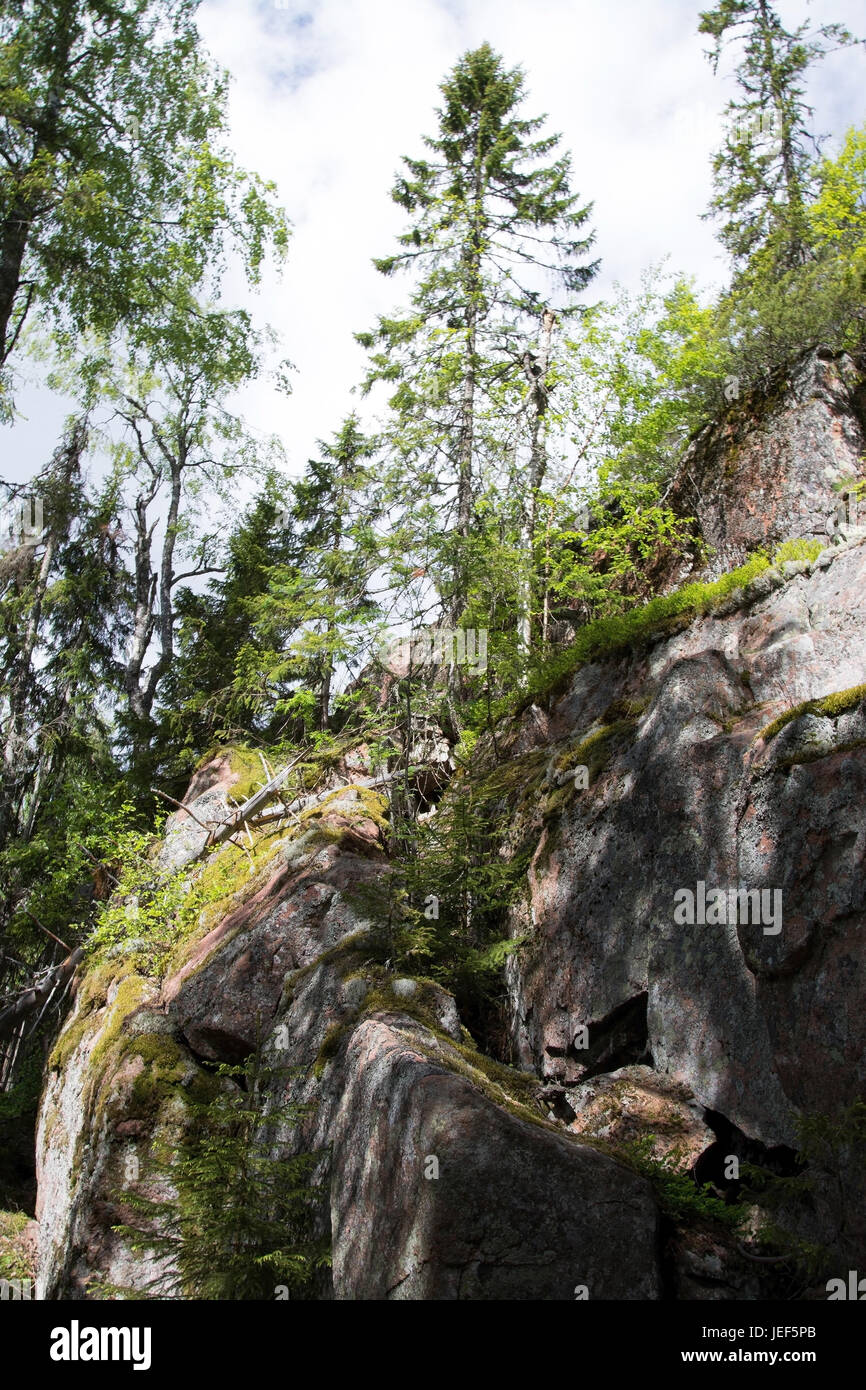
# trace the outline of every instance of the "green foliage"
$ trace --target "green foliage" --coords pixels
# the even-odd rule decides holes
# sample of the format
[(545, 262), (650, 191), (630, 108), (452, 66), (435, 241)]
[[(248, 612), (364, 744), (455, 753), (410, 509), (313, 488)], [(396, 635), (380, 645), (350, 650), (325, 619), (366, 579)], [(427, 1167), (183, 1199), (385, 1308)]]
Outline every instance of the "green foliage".
[(0, 1093), (0, 1126), (5, 1121), (14, 1120), (36, 1111), (40, 1094), (42, 1078), (42, 1060), (38, 1053), (32, 1052), (26, 1058), (16, 1077), (15, 1084), (8, 1090)]
[[(571, 645), (534, 668), (531, 673), (526, 694), (520, 696), (521, 705), (529, 699), (544, 699), (582, 664), (607, 658), (667, 631), (674, 630), (676, 624), (718, 607), (727, 599), (740, 593), (770, 565), (769, 558), (757, 551), (745, 564), (711, 582), (692, 582), (668, 595), (659, 595), (644, 604), (625, 613), (597, 619), (582, 627)], [(493, 716), (498, 718), (514, 709), (514, 697), (498, 701)], [(488, 720), (488, 711), (476, 707), (473, 719), (473, 726), (480, 729)]]
[(372, 884), (356, 889), (357, 904), (372, 920), (371, 947), (376, 957), (398, 972), (427, 975), (455, 994), (462, 1015), (471, 1025), (486, 1014), (501, 991), (502, 966), (509, 955), (522, 944), (522, 938), (502, 936), (506, 911), (525, 890), (525, 875), (532, 847), (528, 844), (507, 844), (511, 812), (500, 789), (464, 775), (451, 786), (431, 819), (422, 823), (398, 816), (395, 823), (396, 866)]
[(856, 275), (850, 263), (838, 257), (820, 255), (803, 265), (786, 272), (769, 276), (756, 275), (749, 288), (730, 293), (720, 301), (717, 312), (717, 332), (728, 361), (728, 374), (736, 381), (739, 410), (759, 414), (767, 400), (778, 399), (799, 362), (818, 348), (857, 353), (862, 349), (865, 299), (863, 277)]
[(682, 1168), (683, 1153), (675, 1149), (660, 1156), (654, 1154), (654, 1135), (645, 1134), (617, 1146), (617, 1154), (652, 1184), (663, 1212), (678, 1224), (690, 1225), (696, 1222), (710, 1221), (729, 1230), (737, 1230), (744, 1221), (744, 1210), (734, 1204), (729, 1204), (713, 1190), (710, 1184), (699, 1185), (691, 1175)]
[[(866, 1101), (857, 1100), (833, 1113), (814, 1111), (800, 1114), (796, 1119), (798, 1172), (783, 1177), (757, 1164), (742, 1164), (741, 1173), (747, 1196), (757, 1201), (766, 1217), (760, 1234), (762, 1242), (785, 1255), (791, 1267), (812, 1283), (833, 1273), (840, 1253), (847, 1259), (846, 1244), (852, 1237), (850, 1218), (853, 1210), (862, 1207), (862, 1177), (866, 1155)], [(798, 1230), (800, 1212), (808, 1213), (818, 1186), (825, 1198), (824, 1220), (832, 1225), (823, 1241), (812, 1240)]]
[(866, 184), (866, 126), (849, 128), (837, 159), (825, 158), (818, 167), (819, 193), (807, 210), (811, 230), (818, 246), (847, 265), (853, 278), (862, 288), (866, 269), (866, 200), (863, 195)]
[(153, 1198), (129, 1189), (116, 1195), (138, 1220), (115, 1227), (137, 1252), (150, 1251), (164, 1264), (147, 1289), (151, 1296), (213, 1300), (261, 1300), (273, 1298), (277, 1284), (288, 1286), (292, 1298), (308, 1297), (317, 1270), (331, 1263), (326, 1244), (316, 1231), (325, 1193), (313, 1179), (321, 1153), (278, 1157), (279, 1135), (295, 1125), (304, 1111), (292, 1104), (268, 1105), (266, 1096), (282, 1070), (265, 1066), (257, 1051), (242, 1066), (219, 1065), (216, 1074), (222, 1081), (212, 1098), (187, 1099), (188, 1119), (179, 1137), (157, 1136), (147, 1176), (173, 1188), (177, 1197), (170, 1199)]
[(562, 434), (577, 451), (577, 462), (567, 455), (564, 500), (569, 501), (569, 487), (574, 476), (582, 489), (596, 478), (616, 478), (629, 483), (662, 485), (670, 478), (691, 435), (723, 401), (723, 378), (727, 369), (714, 338), (712, 306), (701, 306), (693, 282), (683, 276), (673, 277), (659, 265), (644, 273), (639, 291), (630, 292), (617, 285), (613, 298), (590, 308), (571, 326), (555, 369), (558, 392), (549, 412), (554, 438)]
[(161, 870), (153, 858), (157, 841), (152, 833), (130, 830), (120, 836), (116, 844), (118, 879), (110, 899), (101, 905), (84, 944), (93, 963), (100, 964), (111, 956), (122, 955), (126, 965), (154, 978), (161, 978), (176, 953), (189, 938), (205, 932), (253, 890), (286, 840), (286, 832), (265, 827), (256, 832), (250, 848), (232, 842), (213, 848), (204, 860), (177, 874)]
[(176, 303), (178, 274), (194, 281), (208, 276), (215, 290), (229, 249), (241, 254), (248, 277), (256, 278), (269, 243), (281, 255), (287, 240), (286, 220), (272, 206), (273, 187), (239, 170), (222, 142), (226, 127), (227, 77), (204, 56), (195, 24), (195, 0), (150, 0), (130, 6), (123, 0), (36, 0), (25, 8), (5, 2), (0, 9), (0, 123), (5, 158), (0, 172), (0, 236), (4, 273), (0, 290), (0, 366), (9, 359), (31, 309), (49, 316), (70, 341), (91, 327), (106, 335), (155, 314), (164, 318)]
[(32, 1257), (26, 1247), (23, 1238), (24, 1231), (30, 1219), (25, 1212), (0, 1211), (0, 1280), (11, 1280), (33, 1279), (35, 1274), (33, 1267)]
[[(251, 672), (251, 663), (241, 657), (254, 638), (256, 600), (269, 591), (274, 567), (289, 564), (297, 551), (285, 508), (286, 481), (277, 473), (267, 475), (259, 495), (241, 517), (229, 536), (225, 572), (202, 593), (190, 588), (181, 590), (176, 604), (179, 621), (177, 658), (167, 673), (161, 697), (163, 736), (159, 741), (174, 750), (174, 764), (182, 774), (214, 746), (231, 740), (239, 728), (254, 726), (261, 681)], [(240, 661), (246, 681), (241, 691), (235, 675)], [(262, 764), (255, 758), (259, 774)]]
[(693, 518), (678, 516), (660, 503), (657, 485), (606, 475), (587, 509), (591, 518), (589, 529), (567, 523), (546, 531), (536, 540), (537, 566), (546, 583), (546, 602), (553, 616), (579, 617), (585, 621), (626, 611), (640, 601), (643, 576), (664, 558), (671, 563), (685, 555), (693, 542)]
[(242, 603), (248, 634), (236, 653), (230, 710), (261, 728), (263, 734), (306, 741), (314, 734), (325, 735), (332, 724), (338, 729), (353, 715), (357, 700), (347, 692), (335, 697), (336, 681), (355, 674), (367, 661), (381, 610), (370, 592), (371, 580), (380, 563), (380, 546), (373, 527), (381, 507), (371, 467), (376, 442), (360, 433), (356, 416), (350, 415), (330, 444), (322, 444), (320, 458), (309, 461), (305, 475), (292, 486), (292, 502), (283, 519), (291, 540), (287, 556), (266, 568), (266, 581)]
[[(409, 267), (417, 275), (409, 306), (397, 316), (381, 315), (375, 330), (356, 336), (371, 354), (365, 391), (380, 381), (395, 385), (386, 435), (391, 459), (386, 481), (397, 512), (410, 526), (414, 567), (421, 563), (435, 584), (452, 623), (461, 618), (467, 598), (478, 501), (490, 487), (504, 492), (513, 442), (502, 437), (506, 400), (520, 413), (531, 438), (541, 412), (535, 372), (543, 373), (544, 304), (534, 282), (540, 270), (567, 297), (560, 314), (574, 312), (570, 299), (591, 281), (598, 264), (582, 261), (594, 238), (584, 232), (590, 212), (571, 190), (570, 158), (555, 154), (558, 136), (538, 136), (543, 119), (522, 116), (525, 81), (520, 69), (509, 70), (487, 43), (463, 55), (443, 84), (438, 133), (425, 140), (431, 158), (407, 158), (391, 195), (413, 220), (399, 239), (399, 252), (374, 262), (384, 275)], [(395, 559), (407, 553), (399, 527), (391, 548)]]
[(740, 48), (736, 72), (738, 95), (727, 104), (728, 127), (724, 145), (714, 158), (715, 194), (711, 210), (725, 219), (719, 238), (741, 266), (757, 255), (769, 256), (776, 267), (789, 268), (802, 262), (807, 254), (804, 208), (812, 185), (811, 135), (807, 127), (811, 111), (804, 99), (806, 72), (830, 50), (857, 42), (841, 24), (824, 24), (811, 31), (807, 22), (787, 31), (769, 0), (719, 0), (715, 7), (701, 14), (699, 31), (712, 37), (713, 46), (708, 54), (715, 72), (724, 46), (733, 43)]

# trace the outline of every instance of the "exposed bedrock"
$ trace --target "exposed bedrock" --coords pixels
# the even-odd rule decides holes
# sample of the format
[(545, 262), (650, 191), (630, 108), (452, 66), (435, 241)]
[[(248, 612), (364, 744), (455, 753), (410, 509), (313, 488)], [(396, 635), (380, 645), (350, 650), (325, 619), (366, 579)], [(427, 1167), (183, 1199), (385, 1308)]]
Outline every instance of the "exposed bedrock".
[[(520, 1062), (569, 1087), (597, 1071), (606, 1046), (615, 1066), (650, 1058), (657, 1071), (685, 1083), (702, 1104), (766, 1143), (792, 1143), (794, 1113), (850, 1103), (862, 1094), (866, 1077), (866, 1011), (864, 1005), (864, 854), (866, 850), (866, 711), (859, 697), (844, 711), (806, 711), (764, 740), (758, 735), (780, 712), (866, 681), (866, 546), (855, 544), (787, 578), (770, 576), (768, 593), (720, 616), (703, 618), (642, 655), (583, 668), (544, 723), (527, 713), (524, 750), (543, 738), (561, 749), (603, 727), (605, 702), (624, 697), (644, 706), (630, 726), (610, 738), (605, 759), (587, 790), (574, 789), (545, 817), (530, 873), (532, 946), (509, 965), (514, 1035)], [(688, 888), (697, 900), (699, 886), (764, 892), (771, 911), (781, 893), (781, 920), (744, 921), (727, 909), (721, 920), (677, 924), (674, 894)], [(641, 1000), (646, 1000), (644, 1033), (639, 1024)]]

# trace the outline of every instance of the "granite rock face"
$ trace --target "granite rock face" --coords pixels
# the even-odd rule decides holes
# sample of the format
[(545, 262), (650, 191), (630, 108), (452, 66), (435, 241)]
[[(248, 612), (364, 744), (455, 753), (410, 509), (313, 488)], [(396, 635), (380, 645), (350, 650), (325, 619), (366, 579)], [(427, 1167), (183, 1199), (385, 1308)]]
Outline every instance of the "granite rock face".
[[(766, 1298), (765, 1271), (706, 1228), (672, 1229), (627, 1147), (650, 1139), (656, 1160), (716, 1182), (724, 1159), (765, 1160), (790, 1174), (800, 1119), (837, 1113), (866, 1093), (866, 540), (849, 526), (830, 543), (826, 522), (838, 504), (833, 482), (857, 474), (864, 445), (859, 387), (850, 362), (815, 355), (803, 363), (787, 397), (721, 438), (699, 441), (671, 496), (679, 509), (694, 512), (716, 553), (704, 575), (738, 566), (752, 547), (815, 536), (829, 543), (817, 559), (771, 566), (712, 609), (658, 631), (627, 651), (586, 665), (502, 730), (495, 759), (511, 837), (531, 846), (526, 898), (505, 928), (525, 940), (507, 962), (509, 1066), (478, 1053), (445, 989), (391, 968), (389, 951), (376, 948), (388, 862), (384, 808), (360, 779), (370, 771), (368, 751), (344, 754), (338, 774), (357, 784), (334, 789), (249, 852), (227, 846), (203, 857), (207, 831), (185, 810), (172, 817), (156, 865), (192, 886), (229, 865), (239, 876), (173, 945), (159, 972), (144, 968), (137, 936), (83, 975), (47, 1072), (38, 1133), (39, 1297), (83, 1299), (114, 1283), (143, 1292), (162, 1266), (132, 1251), (114, 1227), (128, 1218), (121, 1190), (171, 1198), (171, 1187), (150, 1162), (156, 1145), (174, 1142), (190, 1122), (189, 1098), (209, 1093), (216, 1062), (239, 1062), (259, 1046), (275, 1076), (265, 1097), (274, 1156), (318, 1152), (319, 1234), (330, 1238), (333, 1263), (316, 1296), (344, 1300)], [(844, 1223), (819, 1184), (802, 1237), (822, 1241), (844, 1227), (840, 1269), (866, 1261), (866, 1200), (861, 1173), (842, 1171), (837, 1186), (849, 1203)], [(185, 802), (208, 826), (227, 820), (238, 777), (228, 756), (198, 771)], [(276, 1117), (286, 1100), (304, 1107), (294, 1125)], [(586, 763), (588, 786), (568, 774)], [(436, 776), (452, 768), (442, 747)]]
[(786, 540), (818, 538), (825, 544), (852, 525), (864, 525), (866, 516), (854, 516), (844, 483), (864, 476), (863, 454), (866, 447), (866, 404), (862, 376), (850, 358), (819, 351), (807, 355), (792, 374), (785, 391), (761, 407), (761, 418), (756, 421), (750, 409), (733, 407), (725, 423), (702, 433), (687, 451), (665, 501), (679, 516), (695, 516), (702, 539), (714, 551), (705, 562), (687, 562), (660, 578), (670, 588), (697, 574), (714, 578), (742, 564), (750, 552), (761, 546), (773, 550)]
[(715, 1142), (715, 1135), (706, 1122), (703, 1109), (685, 1087), (645, 1066), (634, 1065), (599, 1075), (564, 1092), (560, 1100), (571, 1112), (569, 1127), (572, 1132), (621, 1145), (652, 1136), (653, 1156), (666, 1160), (688, 1172)]
[(501, 1109), (449, 1067), (448, 1047), (440, 1044), (436, 1061), (435, 1037), (392, 1018), (371, 1018), (354, 1032), (346, 1059), (347, 1082), (334, 1127), (335, 1160), (332, 1187), (335, 1297), (352, 1299), (503, 1300), (643, 1299), (659, 1297), (661, 1286), (657, 1254), (657, 1211), (647, 1183), (600, 1152)]
[(167, 1265), (134, 1253), (113, 1226), (130, 1218), (121, 1191), (162, 1198), (173, 1195), (163, 1176), (155, 1179), (150, 1161), (156, 1142), (173, 1142), (191, 1121), (186, 1096), (213, 1082), (207, 1063), (240, 1060), (260, 1044), (272, 1074), (265, 1108), (293, 1101), (305, 1108), (297, 1124), (274, 1121), (273, 1153), (321, 1152), (317, 1177), (329, 1194), (318, 1229), (333, 1240), (333, 1282), (319, 1296), (341, 1299), (496, 1299), (653, 1298), (660, 1294), (657, 1207), (648, 1183), (613, 1158), (587, 1147), (546, 1120), (527, 1078), (517, 1099), (468, 1048), (452, 996), (431, 982), (391, 976), (368, 960), (369, 922), (357, 894), (383, 871), (380, 831), (350, 789), (331, 800), (315, 825), (289, 837), (236, 908), (187, 944), (160, 987), (111, 962), (83, 980), (57, 1049), (43, 1100), (39, 1139), (40, 1224), (39, 1297), (85, 1299), (111, 1284), (144, 1292)]
[[(866, 544), (852, 544), (788, 579), (771, 579), (769, 594), (701, 620), (640, 656), (584, 668), (544, 724), (545, 739), (582, 738), (601, 727), (604, 702), (615, 692), (646, 706), (611, 742), (606, 760), (588, 790), (577, 790), (544, 819), (531, 871), (533, 942), (527, 958), (514, 957), (510, 966), (513, 1034), (520, 1062), (565, 1088), (612, 1066), (650, 1060), (658, 1072), (686, 1085), (702, 1105), (766, 1144), (793, 1144), (795, 1112), (854, 1102), (866, 1084), (866, 966), (864, 940), (866, 708), (860, 698), (841, 714), (804, 713), (766, 741), (758, 736), (780, 711), (866, 682)], [(692, 925), (675, 921), (676, 892), (689, 889), (697, 902), (700, 886), (781, 894), (781, 918), (772, 918), (776, 896)], [(542, 733), (527, 718), (527, 747)]]

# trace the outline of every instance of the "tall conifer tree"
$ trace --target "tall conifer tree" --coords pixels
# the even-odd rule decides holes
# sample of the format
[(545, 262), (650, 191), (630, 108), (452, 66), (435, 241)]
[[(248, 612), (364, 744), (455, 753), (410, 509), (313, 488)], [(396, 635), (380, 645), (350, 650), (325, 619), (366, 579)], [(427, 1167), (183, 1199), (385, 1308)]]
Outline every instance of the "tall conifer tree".
[(458, 619), (466, 600), (465, 556), (479, 484), (480, 417), (506, 378), (519, 378), (528, 335), (540, 328), (552, 283), (567, 295), (565, 310), (596, 273), (597, 263), (583, 260), (594, 236), (585, 229), (592, 205), (581, 206), (571, 187), (570, 157), (556, 153), (558, 135), (537, 136), (545, 118), (522, 117), (524, 78), (520, 68), (509, 70), (487, 43), (463, 56), (443, 83), (438, 133), (425, 139), (429, 157), (404, 159), (405, 169), (392, 190), (392, 197), (410, 216), (411, 224), (399, 239), (399, 251), (374, 263), (386, 276), (407, 267), (418, 275), (408, 308), (397, 317), (380, 317), (376, 331), (356, 336), (372, 353), (367, 389), (378, 379), (399, 383), (392, 402), (401, 468), (409, 467), (417, 495), (434, 497), (444, 539), (437, 578), (451, 619)]
[(786, 29), (770, 0), (721, 0), (715, 7), (700, 14), (699, 32), (711, 36), (714, 46), (706, 53), (716, 73), (725, 46), (735, 44), (741, 49), (735, 72), (739, 93), (727, 105), (728, 128), (723, 146), (714, 157), (715, 192), (710, 213), (725, 219), (719, 237), (741, 271), (755, 252), (767, 245), (782, 271), (808, 259), (808, 240), (805, 208), (812, 192), (816, 142), (807, 125), (812, 112), (803, 95), (806, 70), (833, 48), (858, 42), (842, 24), (829, 23), (812, 30), (805, 22), (792, 30)]

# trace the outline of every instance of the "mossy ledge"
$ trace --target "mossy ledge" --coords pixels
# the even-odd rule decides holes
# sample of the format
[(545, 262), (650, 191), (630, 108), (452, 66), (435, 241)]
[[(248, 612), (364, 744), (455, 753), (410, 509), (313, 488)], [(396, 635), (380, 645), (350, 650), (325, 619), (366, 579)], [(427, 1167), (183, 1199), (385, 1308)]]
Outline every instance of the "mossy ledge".
[(494, 1103), (517, 1117), (549, 1129), (561, 1130), (539, 1112), (537, 1094), (540, 1083), (534, 1075), (518, 1071), (479, 1052), (472, 1044), (471, 1036), (463, 1029), (464, 1041), (456, 1041), (441, 1028), (435, 1010), (435, 1003), (443, 988), (434, 981), (423, 977), (412, 977), (417, 987), (416, 993), (408, 997), (394, 995), (391, 979), (382, 968), (373, 966), (357, 973), (372, 985), (361, 1005), (328, 1029), (313, 1067), (313, 1073), (318, 1078), (335, 1058), (362, 1019), (377, 1016), (399, 1019), (408, 1017), (421, 1025), (436, 1041), (436, 1046), (427, 1045), (423, 1037), (412, 1033), (412, 1045), (438, 1065), (466, 1079)]
[[(588, 662), (607, 659), (661, 637), (669, 636), (689, 625), (695, 618), (719, 608), (734, 596), (739, 596), (744, 605), (750, 601), (749, 586), (771, 567), (769, 557), (757, 551), (746, 563), (711, 583), (698, 581), (687, 584), (667, 595), (659, 595), (648, 602), (623, 614), (596, 619), (580, 629), (572, 645), (548, 662), (540, 669), (517, 707), (517, 712), (534, 702), (553, 699), (563, 693), (577, 669)], [(497, 716), (515, 713), (514, 705), (507, 699), (496, 712)]]
[(808, 714), (826, 717), (835, 719), (854, 708), (866, 699), (866, 684), (861, 684), (829, 695), (821, 698), (804, 701), (784, 712), (760, 731), (756, 738), (768, 743), (788, 724), (801, 717)]

